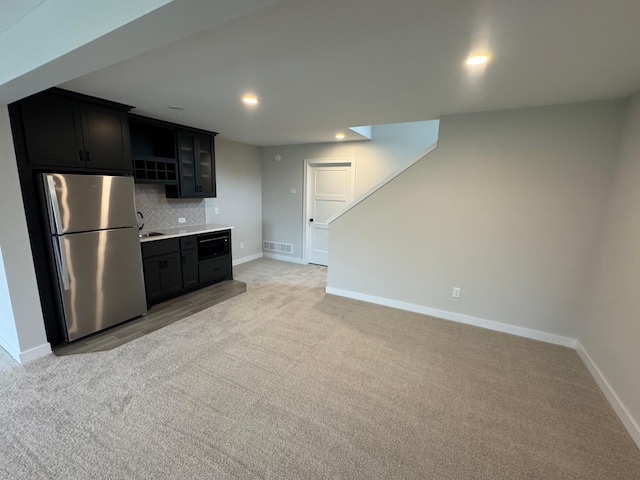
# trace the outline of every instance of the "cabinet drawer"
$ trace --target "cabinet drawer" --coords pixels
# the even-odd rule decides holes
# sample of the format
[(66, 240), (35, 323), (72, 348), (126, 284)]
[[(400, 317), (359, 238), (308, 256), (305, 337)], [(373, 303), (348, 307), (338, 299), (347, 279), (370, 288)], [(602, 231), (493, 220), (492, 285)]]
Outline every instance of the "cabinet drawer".
[(143, 259), (145, 259), (153, 256), (162, 255), (179, 252), (179, 238), (172, 238), (174, 239), (158, 240), (150, 241), (142, 243), (142, 255)]
[(214, 259), (199, 263), (199, 279), (200, 283), (205, 283), (223, 279), (226, 277), (231, 276), (232, 272), (232, 265), (231, 256)]
[(196, 237), (194, 236), (190, 236), (188, 237), (184, 237), (180, 238), (180, 246), (182, 250), (196, 248)]

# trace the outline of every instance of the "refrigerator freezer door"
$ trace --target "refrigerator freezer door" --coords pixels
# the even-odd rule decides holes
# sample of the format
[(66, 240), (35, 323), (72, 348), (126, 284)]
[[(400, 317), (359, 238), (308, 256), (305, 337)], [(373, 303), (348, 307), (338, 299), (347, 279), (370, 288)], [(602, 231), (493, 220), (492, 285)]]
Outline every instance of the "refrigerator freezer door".
[(132, 177), (64, 174), (43, 174), (45, 193), (52, 234), (60, 234), (136, 226), (137, 222), (134, 195), (134, 183)]
[(52, 238), (54, 243), (58, 243), (61, 253), (59, 257), (58, 273), (60, 277), (68, 276), (68, 285), (61, 281), (59, 285), (69, 342), (146, 313), (146, 303), (141, 256), (137, 227), (130, 228), (71, 234)]

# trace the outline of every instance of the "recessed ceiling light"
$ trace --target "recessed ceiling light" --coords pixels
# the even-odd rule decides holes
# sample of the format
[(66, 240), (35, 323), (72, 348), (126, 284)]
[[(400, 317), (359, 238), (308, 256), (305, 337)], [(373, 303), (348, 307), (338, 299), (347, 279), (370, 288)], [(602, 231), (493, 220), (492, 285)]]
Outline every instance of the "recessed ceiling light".
[(484, 54), (482, 55), (476, 55), (469, 57), (466, 61), (467, 65), (474, 66), (486, 64), (489, 60), (489, 56)]
[(336, 139), (341, 140), (345, 138), (345, 134), (341, 132), (338, 132), (335, 136)]
[(246, 95), (242, 97), (242, 101), (247, 105), (251, 105), (252, 106), (257, 105), (259, 102), (259, 98), (254, 95)]
[(168, 105), (168, 108), (175, 110), (185, 110), (185, 107), (178, 105)]

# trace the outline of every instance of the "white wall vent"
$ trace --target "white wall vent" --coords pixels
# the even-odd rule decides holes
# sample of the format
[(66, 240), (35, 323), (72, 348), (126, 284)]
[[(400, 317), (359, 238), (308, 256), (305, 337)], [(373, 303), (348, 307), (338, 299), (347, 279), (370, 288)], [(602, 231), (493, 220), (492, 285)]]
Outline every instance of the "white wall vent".
[(291, 244), (283, 243), (279, 242), (263, 241), (263, 249), (270, 251), (293, 254), (293, 245)]

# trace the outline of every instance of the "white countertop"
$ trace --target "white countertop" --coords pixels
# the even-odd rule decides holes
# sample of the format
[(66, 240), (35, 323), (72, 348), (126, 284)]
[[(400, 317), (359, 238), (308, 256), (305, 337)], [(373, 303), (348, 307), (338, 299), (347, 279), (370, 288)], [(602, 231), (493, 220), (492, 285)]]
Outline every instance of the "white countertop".
[(141, 231), (141, 233), (152, 232), (158, 232), (164, 234), (162, 235), (140, 238), (140, 242), (145, 242), (192, 235), (233, 229), (233, 226), (228, 226), (212, 224), (203, 224), (199, 225), (193, 225), (159, 229), (145, 229)]

